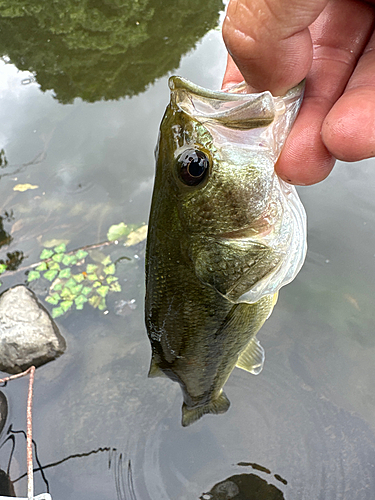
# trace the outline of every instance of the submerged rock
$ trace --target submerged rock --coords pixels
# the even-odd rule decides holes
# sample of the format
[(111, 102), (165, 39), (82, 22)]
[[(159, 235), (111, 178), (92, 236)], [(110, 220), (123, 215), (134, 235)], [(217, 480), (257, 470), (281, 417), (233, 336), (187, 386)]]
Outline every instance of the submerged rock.
[(18, 285), (7, 290), (0, 295), (0, 370), (12, 374), (21, 372), (33, 365), (37, 367), (54, 359), (63, 353), (66, 347), (65, 341), (46, 309), (41, 305), (33, 292), (23, 285)]

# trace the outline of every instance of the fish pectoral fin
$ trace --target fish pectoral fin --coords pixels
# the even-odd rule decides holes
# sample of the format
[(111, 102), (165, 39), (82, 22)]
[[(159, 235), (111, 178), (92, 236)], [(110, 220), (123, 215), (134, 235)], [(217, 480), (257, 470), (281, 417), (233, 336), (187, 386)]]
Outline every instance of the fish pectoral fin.
[(258, 375), (262, 371), (264, 363), (265, 358), (265, 354), (264, 350), (259, 342), (255, 336), (254, 336), (247, 345), (240, 355), (236, 364), (236, 366), (253, 374)]
[(184, 403), (182, 407), (182, 426), (186, 427), (190, 425), (201, 418), (204, 414), (220, 414), (224, 413), (228, 410), (230, 406), (230, 402), (224, 392), (219, 393), (221, 394), (207, 403), (207, 404), (197, 407), (190, 408)]
[(153, 356), (152, 357), (150, 367), (148, 374), (148, 378), (164, 377), (168, 377), (167, 376), (160, 368), (155, 360)]

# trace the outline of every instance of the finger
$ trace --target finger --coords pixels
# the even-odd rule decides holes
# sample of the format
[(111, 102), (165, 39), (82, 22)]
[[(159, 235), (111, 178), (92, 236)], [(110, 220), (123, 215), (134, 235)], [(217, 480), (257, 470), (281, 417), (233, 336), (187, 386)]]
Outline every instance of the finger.
[(299, 114), (276, 166), (277, 173), (284, 179), (291, 183), (304, 185), (316, 183), (327, 177), (333, 167), (335, 161), (331, 148), (327, 148), (321, 137), (323, 123), (332, 106), (342, 94), (371, 33), (374, 20), (374, 9), (365, 3), (354, 0), (332, 0), (310, 29), (314, 47), (314, 56), (312, 65), (306, 81), (305, 97)]
[(308, 26), (315, 20), (329, 0), (273, 0), (230, 0), (223, 26), (223, 37), (228, 50), (249, 86), (258, 91), (270, 90), (274, 95), (281, 95), (301, 81), (306, 75), (311, 65), (312, 57), (312, 44)]
[(243, 82), (244, 78), (230, 55), (228, 54), (227, 60), (227, 64), (224, 76), (222, 86), (222, 90), (228, 90), (232, 86), (239, 83)]
[(357, 161), (375, 156), (375, 34), (373, 34), (350, 80), (344, 93), (328, 114), (322, 126), (322, 138), (326, 146), (335, 157), (344, 161)]

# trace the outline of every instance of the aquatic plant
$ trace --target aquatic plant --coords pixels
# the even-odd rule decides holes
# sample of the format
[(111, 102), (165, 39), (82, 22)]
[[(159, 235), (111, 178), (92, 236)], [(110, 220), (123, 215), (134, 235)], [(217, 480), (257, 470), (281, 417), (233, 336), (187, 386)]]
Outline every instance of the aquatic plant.
[[(71, 309), (82, 310), (86, 303), (102, 311), (106, 309), (106, 298), (109, 293), (122, 291), (116, 275), (116, 262), (112, 262), (112, 257), (96, 250), (123, 240), (125, 246), (132, 246), (146, 238), (147, 226), (128, 225), (122, 222), (110, 227), (107, 233), (107, 241), (100, 243), (86, 246), (72, 251), (67, 251), (66, 243), (60, 243), (51, 248), (44, 247), (40, 254), (38, 262), (28, 266), (27, 275), (27, 284), (31, 283), (37, 280), (43, 279), (50, 282), (49, 291), (44, 301), (54, 306), (52, 310), (52, 317), (57, 318)], [(0, 261), (0, 276), (11, 270), (5, 261)]]

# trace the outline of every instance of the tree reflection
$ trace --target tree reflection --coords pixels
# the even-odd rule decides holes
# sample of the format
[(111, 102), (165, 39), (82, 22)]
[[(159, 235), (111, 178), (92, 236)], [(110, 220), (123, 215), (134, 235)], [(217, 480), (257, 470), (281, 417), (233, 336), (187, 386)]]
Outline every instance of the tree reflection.
[(70, 103), (76, 96), (90, 102), (102, 99), (117, 99), (124, 96), (131, 96), (143, 91), (148, 85), (178, 66), (181, 56), (190, 50), (203, 35), (217, 24), (219, 12), (223, 7), (222, 0), (137, 0), (68, 0), (64, 2), (51, 2), (44, 0), (4, 0), (0, 6), (0, 55), (5, 56), (20, 69), (33, 72), (43, 91), (53, 89), (56, 97), (61, 103)]
[[(13, 271), (17, 269), (20, 265), (25, 257), (22, 251), (16, 251), (6, 253), (6, 258), (0, 259), (0, 275), (5, 271)], [(4, 222), (13, 222), (14, 218), (12, 210), (11, 212), (5, 212), (0, 218), (0, 248), (9, 245), (13, 239), (11, 235), (8, 233), (4, 227)]]
[(0, 248), (5, 245), (9, 245), (12, 240), (12, 238), (10, 234), (5, 230), (4, 226), (4, 222), (9, 222), (13, 220), (13, 214), (11, 213), (6, 212), (1, 216), (0, 217)]
[[(125, 500), (131, 498), (136, 499), (135, 495), (133, 482), (131, 461), (122, 453), (113, 447), (101, 447), (85, 452), (72, 454), (57, 461), (42, 465), (39, 458), (36, 440), (32, 439), (34, 456), (38, 466), (33, 468), (34, 473), (39, 472), (45, 485), (46, 491), (50, 494), (50, 485), (45, 472), (48, 469), (53, 468), (73, 459), (80, 459), (103, 453), (108, 453), (108, 468), (113, 470), (113, 474), (114, 484), (118, 500)], [(8, 458), (8, 463), (6, 471), (0, 469), (0, 499), (4, 496), (8, 496), (12, 497), (16, 496), (14, 488), (14, 484), (27, 477), (27, 472), (12, 480), (10, 476), (10, 468), (16, 446), (16, 439), (19, 434), (26, 440), (28, 436), (24, 430), (14, 430), (12, 424), (8, 428), (6, 433), (7, 437), (0, 443), (0, 450), (8, 443), (12, 444)], [(0, 390), (0, 413), (7, 401), (5, 395)], [(4, 419), (4, 425), (6, 420), (6, 415)]]

